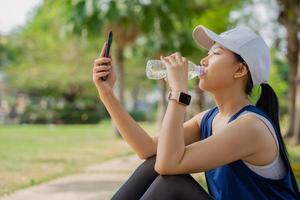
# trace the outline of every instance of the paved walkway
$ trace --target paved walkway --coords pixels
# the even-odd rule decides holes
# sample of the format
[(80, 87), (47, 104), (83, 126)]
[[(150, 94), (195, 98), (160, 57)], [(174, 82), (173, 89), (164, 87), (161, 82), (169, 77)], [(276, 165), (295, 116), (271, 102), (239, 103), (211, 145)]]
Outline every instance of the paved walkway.
[[(60, 178), (32, 187), (18, 191), (7, 197), (0, 198), (0, 200), (106, 200), (111, 198), (114, 193), (129, 177), (137, 166), (144, 161), (140, 159), (135, 155), (111, 160), (97, 165), (87, 166), (83, 172), (83, 173)], [(200, 174), (191, 174), (195, 179)]]

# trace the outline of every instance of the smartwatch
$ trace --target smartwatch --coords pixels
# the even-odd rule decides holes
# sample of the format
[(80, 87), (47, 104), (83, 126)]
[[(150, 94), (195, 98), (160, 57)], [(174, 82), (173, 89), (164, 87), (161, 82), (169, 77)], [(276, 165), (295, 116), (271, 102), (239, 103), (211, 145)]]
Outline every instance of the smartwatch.
[(167, 98), (168, 96), (168, 100), (176, 100), (177, 102), (187, 106), (188, 105), (190, 104), (191, 99), (191, 95), (188, 94), (184, 92), (180, 92), (179, 90), (179, 92), (169, 91)]

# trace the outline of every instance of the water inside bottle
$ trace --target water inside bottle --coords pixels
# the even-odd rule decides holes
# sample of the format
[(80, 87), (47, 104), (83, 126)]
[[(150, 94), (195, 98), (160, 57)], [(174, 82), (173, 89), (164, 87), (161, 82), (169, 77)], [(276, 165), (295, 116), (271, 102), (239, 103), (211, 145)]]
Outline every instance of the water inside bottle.
[(198, 74), (196, 71), (189, 71), (188, 74), (188, 80), (190, 80), (199, 75)]
[[(158, 80), (166, 77), (167, 75), (167, 73), (166, 68), (165, 68), (160, 60), (150, 60), (147, 62), (146, 69), (146, 75), (149, 79), (153, 79)], [(194, 63), (189, 63), (188, 78), (190, 80), (194, 78), (199, 75), (201, 76), (204, 72), (202, 67), (198, 65), (192, 64)]]
[(167, 74), (166, 70), (161, 69), (163, 70), (149, 71), (151, 70), (146, 71), (146, 76), (149, 78), (157, 80), (167, 76), (166, 72)]

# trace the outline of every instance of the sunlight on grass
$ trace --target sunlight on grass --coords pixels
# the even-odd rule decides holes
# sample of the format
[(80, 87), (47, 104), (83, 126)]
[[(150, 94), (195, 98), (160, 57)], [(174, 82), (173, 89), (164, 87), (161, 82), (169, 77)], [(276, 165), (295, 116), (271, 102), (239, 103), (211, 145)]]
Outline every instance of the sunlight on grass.
[[(85, 166), (90, 164), (99, 163), (117, 157), (132, 154), (134, 153), (122, 138), (116, 138), (113, 134), (113, 128), (110, 121), (104, 121), (101, 124), (93, 125), (4, 125), (0, 126), (0, 196), (21, 188), (26, 187), (61, 176), (72, 173), (78, 172)], [(152, 135), (155, 131), (155, 124), (144, 122), (139, 124), (146, 129)]]

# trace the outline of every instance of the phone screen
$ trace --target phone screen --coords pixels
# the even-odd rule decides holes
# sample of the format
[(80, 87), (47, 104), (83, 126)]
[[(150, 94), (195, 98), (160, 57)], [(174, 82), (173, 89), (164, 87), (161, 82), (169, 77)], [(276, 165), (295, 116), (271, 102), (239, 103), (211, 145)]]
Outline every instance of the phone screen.
[[(105, 53), (105, 57), (109, 57), (110, 53), (111, 46), (113, 35), (111, 30), (108, 35), (107, 44), (106, 50)], [(107, 76), (101, 77), (101, 80), (105, 81), (108, 77), (108, 74)]]
[(110, 50), (112, 41), (112, 31), (110, 31), (108, 35), (107, 46), (105, 54), (105, 57), (109, 57)]

